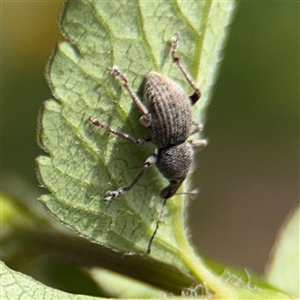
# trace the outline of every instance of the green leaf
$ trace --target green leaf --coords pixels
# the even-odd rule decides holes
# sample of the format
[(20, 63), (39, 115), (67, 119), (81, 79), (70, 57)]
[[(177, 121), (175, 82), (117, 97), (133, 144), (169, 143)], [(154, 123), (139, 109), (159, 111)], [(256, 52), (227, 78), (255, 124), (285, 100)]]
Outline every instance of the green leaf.
[[(131, 191), (109, 204), (102, 201), (106, 191), (128, 184), (139, 170), (147, 156), (152, 153), (153, 147), (138, 147), (94, 127), (87, 120), (89, 116), (96, 118), (123, 132), (139, 137), (146, 137), (146, 132), (138, 123), (138, 113), (130, 98), (122, 88), (119, 82), (109, 75), (107, 68), (117, 64), (120, 70), (125, 71), (134, 90), (138, 90), (146, 74), (151, 70), (157, 70), (181, 83), (188, 91), (188, 86), (178, 68), (171, 64), (169, 39), (178, 31), (181, 37), (179, 54), (192, 75), (200, 84), (203, 96), (195, 111), (196, 116), (200, 114), (200, 109), (208, 99), (220, 57), (220, 53), (233, 8), (233, 2), (205, 2), (195, 1), (185, 2), (163, 1), (159, 2), (139, 1), (69, 1), (65, 8), (61, 24), (63, 33), (68, 40), (59, 44), (49, 65), (47, 75), (55, 100), (50, 100), (44, 103), (40, 121), (40, 144), (51, 156), (37, 158), (40, 181), (52, 194), (40, 197), (41, 201), (52, 215), (91, 240), (119, 251), (145, 253), (162, 204), (158, 194), (166, 182), (155, 168), (149, 171)], [(168, 210), (165, 215), (152, 248), (153, 255), (180, 268), (186, 268), (185, 263), (177, 257), (182, 257), (182, 248), (187, 244), (183, 219), (185, 197), (179, 195), (168, 201)]]
[(0, 274), (1, 282), (0, 295), (0, 299), (31, 299), (35, 300), (52, 299), (70, 299), (74, 300), (78, 299), (85, 300), (92, 299), (96, 299), (93, 297), (86, 296), (80, 295), (76, 295), (70, 294), (53, 289), (46, 286), (36, 281), (32, 278), (21, 273), (12, 270), (7, 267), (4, 263), (0, 261)]
[(125, 276), (107, 270), (102, 268), (94, 268), (89, 272), (105, 293), (105, 294), (115, 298), (132, 298), (136, 299), (143, 298), (150, 298), (154, 299), (161, 298), (164, 294), (163, 292), (139, 281), (134, 280)]
[(268, 267), (267, 274), (267, 279), (269, 283), (275, 285), (283, 290), (293, 294), (299, 298), (299, 284), (300, 280), (299, 273), (299, 261), (300, 253), (299, 249), (300, 245), (299, 237), (300, 211), (300, 207), (298, 207), (289, 217), (285, 223), (282, 227), (277, 238), (274, 246), (271, 260)]
[[(121, 71), (125, 72), (134, 91), (138, 91), (146, 74), (151, 70), (155, 70), (178, 82), (190, 93), (191, 89), (176, 66), (171, 62), (169, 40), (177, 31), (181, 36), (178, 54), (194, 79), (199, 83), (203, 96), (194, 109), (195, 119), (203, 118), (203, 111), (209, 100), (221, 56), (221, 52), (234, 7), (234, 2), (204, 1), (91, 1), (67, 1), (60, 26), (67, 40), (59, 44), (49, 64), (47, 74), (54, 98), (45, 102), (41, 112), (39, 134), (40, 144), (50, 156), (42, 156), (37, 159), (39, 178), (42, 185), (51, 192), (40, 197), (40, 201), (54, 217), (91, 241), (128, 254), (144, 254), (155, 227), (162, 203), (158, 195), (160, 190), (166, 185), (166, 181), (156, 169), (152, 168), (131, 191), (108, 204), (103, 201), (104, 192), (129, 184), (143, 164), (147, 156), (154, 151), (152, 146), (138, 147), (91, 125), (87, 120), (91, 116), (118, 130), (136, 137), (146, 137), (146, 131), (138, 123), (139, 115), (130, 98), (119, 82), (107, 72), (107, 68), (117, 65)], [(168, 200), (166, 212), (152, 247), (151, 257), (173, 266), (197, 283), (205, 282), (207, 288), (221, 297), (234, 298), (240, 297), (251, 298), (286, 296), (273, 291), (250, 287), (245, 281), (236, 286), (212, 271), (195, 253), (188, 240), (184, 218), (186, 211), (187, 196), (178, 195)], [(182, 189), (188, 190), (188, 179)]]

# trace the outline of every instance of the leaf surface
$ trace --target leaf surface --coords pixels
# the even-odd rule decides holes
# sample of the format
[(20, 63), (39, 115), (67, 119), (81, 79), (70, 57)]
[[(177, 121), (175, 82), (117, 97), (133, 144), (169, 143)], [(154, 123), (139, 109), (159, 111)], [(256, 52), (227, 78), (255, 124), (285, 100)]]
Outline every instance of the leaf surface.
[(28, 276), (10, 269), (2, 262), (0, 260), (0, 276), (1, 280), (0, 297), (2, 299), (31, 299), (36, 300), (63, 299), (67, 300), (70, 299), (74, 300), (78, 299), (83, 300), (87, 300), (96, 299), (95, 297), (91, 297), (82, 295), (76, 295), (70, 294), (53, 289), (46, 286), (36, 281), (32, 278)]
[[(67, 40), (59, 44), (49, 65), (48, 72), (48, 80), (55, 98), (44, 103), (40, 120), (40, 143), (50, 157), (42, 156), (37, 159), (40, 181), (52, 193), (39, 198), (52, 215), (91, 240), (119, 251), (144, 253), (154, 229), (162, 203), (158, 195), (166, 182), (155, 168), (151, 169), (131, 191), (109, 204), (102, 201), (106, 191), (128, 184), (136, 174), (149, 154), (153, 153), (153, 146), (138, 147), (91, 125), (87, 120), (89, 116), (108, 124), (113, 128), (137, 137), (147, 137), (147, 131), (138, 124), (139, 115), (130, 98), (122, 88), (120, 82), (107, 73), (107, 68), (116, 65), (126, 74), (134, 91), (138, 91), (145, 76), (150, 70), (155, 70), (181, 83), (187, 91), (192, 92), (178, 69), (171, 61), (169, 39), (177, 32), (181, 35), (179, 55), (189, 71), (200, 85), (203, 96), (195, 110), (195, 116), (200, 116), (200, 110), (208, 100), (209, 94), (220, 58), (220, 54), (234, 5), (233, 2), (171, 1), (69, 1), (66, 5), (61, 23), (62, 30)], [(184, 196), (176, 196), (168, 201), (168, 207), (151, 252), (165, 261), (180, 267), (184, 265), (178, 258), (181, 252), (181, 243), (185, 244), (183, 219), (184, 209)]]

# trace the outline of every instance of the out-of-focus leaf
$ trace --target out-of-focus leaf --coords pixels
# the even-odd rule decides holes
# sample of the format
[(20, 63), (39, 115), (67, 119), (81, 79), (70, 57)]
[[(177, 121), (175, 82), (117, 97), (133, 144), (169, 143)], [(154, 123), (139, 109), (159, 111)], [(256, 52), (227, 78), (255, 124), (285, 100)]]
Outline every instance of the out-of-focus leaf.
[(299, 249), (300, 245), (300, 206), (289, 216), (279, 233), (274, 246), (272, 256), (268, 266), (267, 272), (266, 276), (269, 283), (275, 285), (283, 290), (293, 294), (296, 296), (300, 296), (300, 275), (299, 277), (300, 269), (300, 253)]
[(1, 282), (0, 295), (0, 299), (5, 299), (44, 300), (55, 299), (74, 300), (78, 299), (83, 300), (88, 300), (95, 299), (97, 298), (87, 296), (79, 295), (74, 295), (62, 292), (48, 287), (36, 281), (32, 278), (28, 276), (10, 269), (2, 262), (0, 262), (0, 274)]

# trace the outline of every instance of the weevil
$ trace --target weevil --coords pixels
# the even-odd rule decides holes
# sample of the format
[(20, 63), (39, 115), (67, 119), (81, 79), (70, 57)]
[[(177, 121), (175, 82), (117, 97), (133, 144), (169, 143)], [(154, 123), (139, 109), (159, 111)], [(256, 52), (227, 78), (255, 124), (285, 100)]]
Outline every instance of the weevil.
[(173, 63), (175, 63), (194, 91), (192, 95), (188, 96), (181, 86), (168, 78), (156, 72), (152, 71), (146, 75), (143, 88), (143, 103), (133, 91), (129, 84), (126, 76), (115, 67), (109, 69), (113, 76), (118, 77), (129, 94), (138, 109), (142, 114), (139, 120), (141, 125), (147, 128), (148, 134), (148, 139), (135, 138), (125, 133), (117, 131), (105, 124), (95, 119), (89, 118), (89, 122), (135, 144), (142, 145), (148, 142), (152, 142), (157, 147), (157, 153), (151, 154), (146, 160), (140, 171), (128, 186), (120, 187), (114, 191), (108, 191), (105, 196), (104, 201), (110, 201), (128, 191), (133, 187), (144, 174), (148, 168), (155, 164), (158, 169), (170, 183), (160, 192), (160, 196), (164, 199), (160, 214), (157, 220), (155, 230), (151, 238), (148, 246), (147, 253), (150, 253), (151, 245), (159, 226), (167, 199), (173, 196), (187, 176), (192, 164), (194, 148), (203, 148), (207, 144), (205, 140), (187, 140), (190, 136), (202, 130), (202, 126), (193, 121), (192, 110), (192, 106), (200, 99), (201, 93), (195, 82), (181, 63), (180, 59), (176, 54), (179, 39), (179, 35), (175, 34), (171, 39), (171, 54)]

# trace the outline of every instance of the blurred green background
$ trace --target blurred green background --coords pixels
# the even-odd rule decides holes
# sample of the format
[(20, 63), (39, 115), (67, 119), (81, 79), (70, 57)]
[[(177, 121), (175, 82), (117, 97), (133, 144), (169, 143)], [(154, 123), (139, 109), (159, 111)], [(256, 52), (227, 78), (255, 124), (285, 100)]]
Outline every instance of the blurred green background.
[[(224, 59), (215, 88), (212, 100), (207, 112), (204, 135), (209, 141), (209, 146), (197, 155), (196, 186), (201, 190), (195, 201), (191, 201), (190, 218), (190, 230), (193, 240), (200, 252), (211, 258), (262, 273), (277, 232), (285, 217), (299, 201), (299, 11), (299, 2), (242, 2), (238, 6), (224, 54)], [(39, 1), (35, 2), (19, 1), (17, 2), (2, 2), (2, 48), (1, 67), (2, 77), (1, 114), (1, 185), (3, 189), (11, 194), (18, 194), (19, 186), (15, 183), (20, 176), (37, 189), (34, 167), (34, 158), (43, 153), (36, 144), (36, 120), (38, 110), (42, 102), (52, 96), (44, 78), (45, 65), (58, 40), (62, 40), (58, 27), (58, 19), (63, 2)]]

